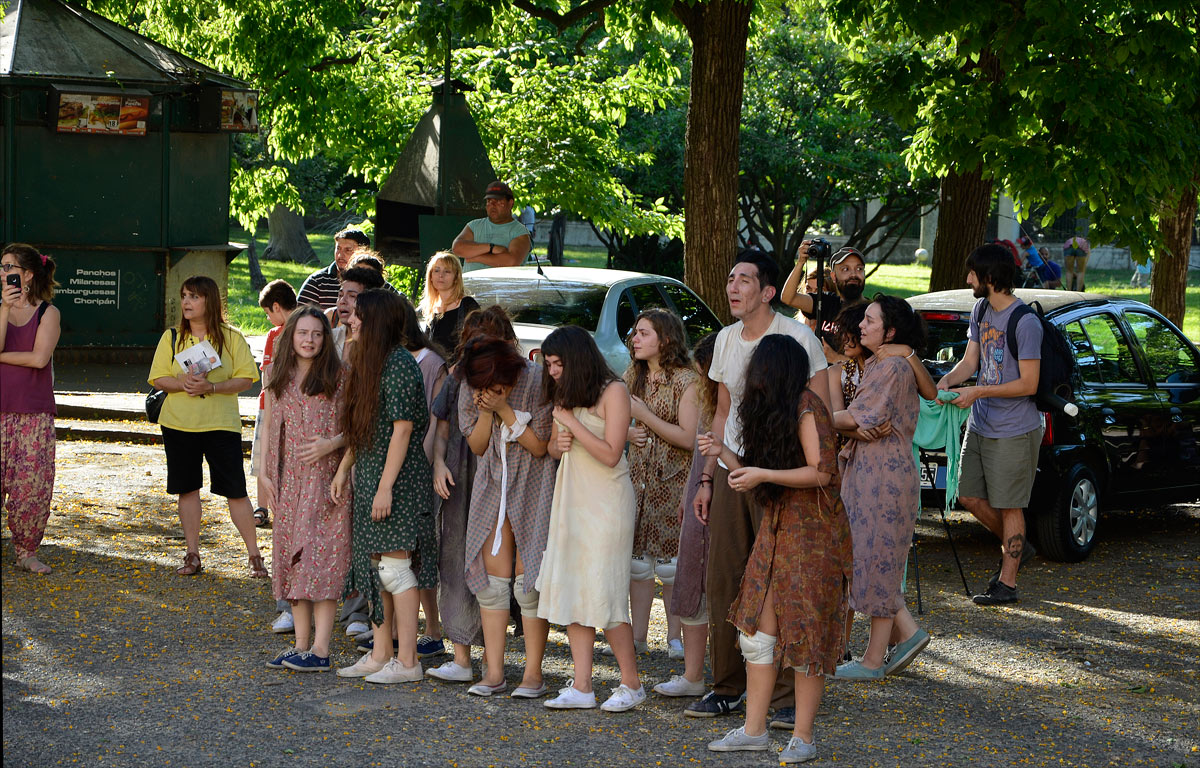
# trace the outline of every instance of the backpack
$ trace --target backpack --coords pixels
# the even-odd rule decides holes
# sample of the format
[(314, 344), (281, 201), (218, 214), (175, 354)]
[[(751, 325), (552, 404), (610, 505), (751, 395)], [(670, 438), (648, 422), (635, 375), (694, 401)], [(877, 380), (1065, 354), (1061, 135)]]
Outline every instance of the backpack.
[[(1014, 358), (1020, 360), (1016, 331), (1020, 318), (1033, 313), (1041, 324), (1043, 334), (1041, 346), (1040, 373), (1037, 392), (1034, 396), (1035, 405), (1041, 411), (1062, 410), (1065, 401), (1071, 400), (1077, 374), (1072, 350), (1059, 328), (1046, 319), (1041, 303), (1035, 301), (1031, 304), (1021, 304), (1010, 314), (1006, 334), (1006, 343)], [(983, 298), (976, 307), (975, 318), (977, 325), (981, 325), (988, 302)]]

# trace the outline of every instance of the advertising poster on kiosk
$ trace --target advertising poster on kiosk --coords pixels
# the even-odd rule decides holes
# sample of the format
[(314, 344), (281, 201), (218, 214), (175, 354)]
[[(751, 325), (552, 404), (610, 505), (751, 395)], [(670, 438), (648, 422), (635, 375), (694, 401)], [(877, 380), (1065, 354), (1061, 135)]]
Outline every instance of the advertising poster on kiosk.
[(149, 95), (132, 95), (116, 93), (81, 93), (59, 92), (58, 96), (56, 129), (60, 133), (79, 133), (142, 136), (146, 134), (150, 102)]

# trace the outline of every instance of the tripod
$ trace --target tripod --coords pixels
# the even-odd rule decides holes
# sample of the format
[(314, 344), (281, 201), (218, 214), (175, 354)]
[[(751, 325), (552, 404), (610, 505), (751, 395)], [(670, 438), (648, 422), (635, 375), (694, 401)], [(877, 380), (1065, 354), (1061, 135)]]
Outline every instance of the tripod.
[[(964, 593), (968, 598), (972, 596), (953, 539), (946, 516), (944, 506), (939, 512), (954, 558), (964, 589)], [(917, 599), (918, 615), (923, 615), (923, 603), (919, 570), (918, 547), (918, 536), (914, 528), (913, 540), (910, 546), (913, 561), (914, 577), (917, 593)], [(923, 506), (918, 512), (918, 518), (924, 510)], [(924, 459), (924, 451), (922, 450), (921, 454)]]

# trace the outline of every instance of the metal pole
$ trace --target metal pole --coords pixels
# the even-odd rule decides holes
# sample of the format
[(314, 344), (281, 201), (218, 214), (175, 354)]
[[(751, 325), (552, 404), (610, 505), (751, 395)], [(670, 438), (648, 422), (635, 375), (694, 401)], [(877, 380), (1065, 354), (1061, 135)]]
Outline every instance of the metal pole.
[(445, 143), (447, 115), (450, 106), (451, 90), (451, 32), (448, 20), (445, 27), (446, 43), (446, 51), (444, 61), (442, 97), (442, 108), (439, 120), (438, 145), (438, 176), (437, 187), (438, 213), (442, 216), (446, 215), (447, 209), (445, 183), (446, 150)]

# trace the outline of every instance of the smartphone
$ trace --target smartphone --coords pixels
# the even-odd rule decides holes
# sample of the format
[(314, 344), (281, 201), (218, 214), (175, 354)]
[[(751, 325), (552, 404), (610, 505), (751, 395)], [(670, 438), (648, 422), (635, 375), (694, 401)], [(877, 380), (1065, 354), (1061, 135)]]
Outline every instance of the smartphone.
[(6, 283), (11, 286), (19, 288), (21, 283), (20, 282), (20, 274), (10, 274), (6, 276)]

